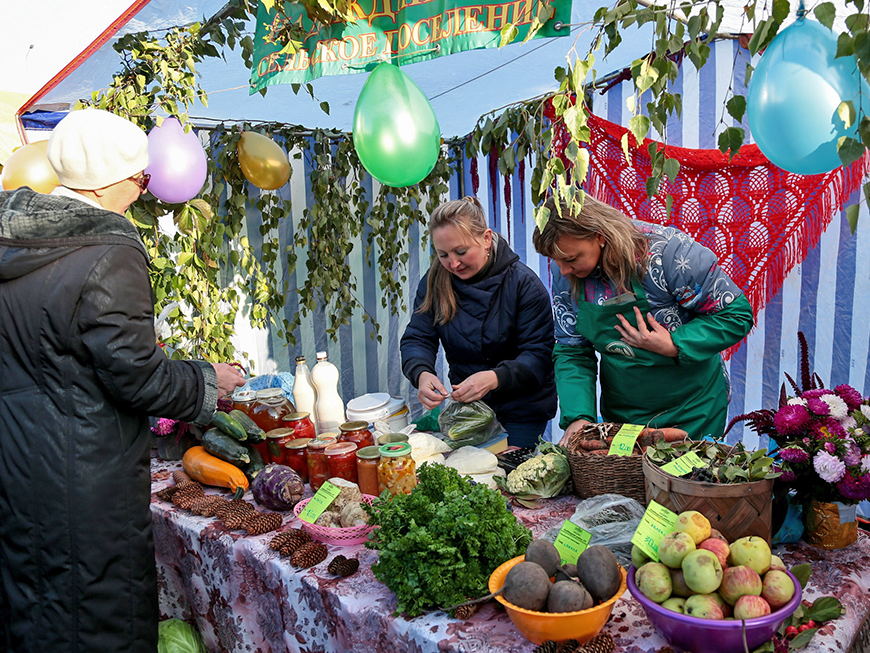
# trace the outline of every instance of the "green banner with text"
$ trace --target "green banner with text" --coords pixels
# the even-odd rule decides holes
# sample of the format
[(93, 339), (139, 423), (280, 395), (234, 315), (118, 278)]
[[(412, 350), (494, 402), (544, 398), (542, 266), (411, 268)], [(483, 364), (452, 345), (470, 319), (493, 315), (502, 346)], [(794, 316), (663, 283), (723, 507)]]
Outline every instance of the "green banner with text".
[[(251, 94), (273, 84), (304, 83), (325, 75), (352, 74), (370, 70), (383, 61), (404, 65), (468, 50), (499, 47), (502, 28), (512, 24), (517, 32), (513, 42), (524, 40), (531, 27), (550, 15), (533, 38), (568, 36), (572, 0), (516, 0), (512, 2), (477, 2), (457, 0), (349, 0), (351, 12), (357, 21), (327, 25), (311, 20), (302, 3), (287, 2), (268, 8), (264, 2), (259, 2), (251, 82)], [(286, 52), (281, 35), (287, 34), (289, 25), (302, 29), (306, 36), (300, 49), (294, 53)]]

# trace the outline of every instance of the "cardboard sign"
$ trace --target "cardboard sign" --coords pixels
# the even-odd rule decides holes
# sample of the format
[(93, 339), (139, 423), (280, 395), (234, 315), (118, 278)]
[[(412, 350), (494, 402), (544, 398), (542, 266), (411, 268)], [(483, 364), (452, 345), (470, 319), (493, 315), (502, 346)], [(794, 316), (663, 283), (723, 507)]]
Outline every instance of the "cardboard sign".
[(637, 528), (631, 542), (636, 545), (650, 558), (655, 561), (659, 561), (658, 550), (659, 543), (664, 536), (674, 530), (677, 514), (654, 501), (651, 501)]
[(623, 424), (615, 435), (607, 455), (631, 456), (636, 441), (644, 427), (641, 425), (627, 424)]
[(559, 532), (554, 544), (560, 555), (562, 564), (576, 564), (578, 557), (589, 545), (592, 535), (588, 532), (570, 521), (566, 520)]
[(695, 467), (706, 467), (706, 463), (694, 452), (691, 451), (661, 467), (661, 470), (666, 472), (674, 476), (683, 476), (692, 472)]
[(333, 502), (340, 492), (339, 488), (326, 481), (318, 490), (299, 515), (300, 520), (313, 524), (317, 519), (328, 507)]

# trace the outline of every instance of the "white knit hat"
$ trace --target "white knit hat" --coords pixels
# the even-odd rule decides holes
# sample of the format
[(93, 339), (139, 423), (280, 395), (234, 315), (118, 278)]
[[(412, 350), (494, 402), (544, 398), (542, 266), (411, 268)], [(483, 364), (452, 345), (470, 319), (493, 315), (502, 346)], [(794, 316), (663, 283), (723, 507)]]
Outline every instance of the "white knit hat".
[(103, 188), (123, 180), (143, 171), (149, 163), (148, 150), (148, 138), (144, 131), (130, 121), (104, 110), (86, 109), (71, 112), (58, 123), (49, 140), (47, 156), (62, 185), (75, 190), (91, 190)]

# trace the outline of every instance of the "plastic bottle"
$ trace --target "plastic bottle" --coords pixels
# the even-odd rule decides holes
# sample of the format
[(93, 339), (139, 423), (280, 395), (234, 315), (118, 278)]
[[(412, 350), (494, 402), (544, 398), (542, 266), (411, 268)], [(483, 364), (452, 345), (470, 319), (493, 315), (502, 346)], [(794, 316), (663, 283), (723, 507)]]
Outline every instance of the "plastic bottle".
[(295, 405), (298, 412), (308, 412), (312, 421), (317, 427), (316, 406), (317, 392), (312, 380), (311, 372), (307, 365), (304, 356), (296, 356), (296, 362), (295, 379), (292, 393)]
[(317, 391), (315, 407), (316, 407), (317, 424), (319, 432), (338, 431), (338, 427), (346, 421), (344, 404), (338, 392), (339, 372), (335, 365), (327, 361), (327, 352), (317, 352), (317, 361), (311, 373), (313, 384)]

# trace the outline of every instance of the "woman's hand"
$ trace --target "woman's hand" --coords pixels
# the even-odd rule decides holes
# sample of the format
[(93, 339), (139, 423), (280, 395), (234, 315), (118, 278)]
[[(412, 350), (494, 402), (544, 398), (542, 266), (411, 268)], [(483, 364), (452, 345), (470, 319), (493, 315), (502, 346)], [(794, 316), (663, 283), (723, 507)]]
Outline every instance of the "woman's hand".
[(670, 332), (657, 322), (651, 313), (647, 313), (648, 329), (639, 308), (634, 307), (638, 328), (633, 327), (621, 314), (616, 315), (621, 324), (614, 326), (622, 337), (622, 341), (631, 346), (674, 358), (678, 356), (678, 350), (673, 342)]
[(420, 402), (426, 409), (430, 409), (434, 408), (442, 403), (449, 393), (440, 381), (436, 375), (428, 372), (422, 372), (418, 378), (418, 398)]
[(458, 384), (453, 386), (453, 391), (452, 395), (453, 399), (465, 403), (469, 403), (481, 399), (489, 392), (498, 387), (498, 379), (494, 371), (490, 370), (474, 373)]
[(219, 363), (217, 364), (212, 364), (217, 377), (218, 391), (218, 397), (222, 398), (232, 393), (235, 388), (245, 385), (245, 381), (242, 375), (236, 367), (225, 363)]
[(587, 420), (583, 419), (579, 419), (574, 421), (566, 428), (562, 437), (559, 442), (559, 445), (563, 446), (567, 446), (570, 439), (573, 434), (578, 432), (591, 423)]

